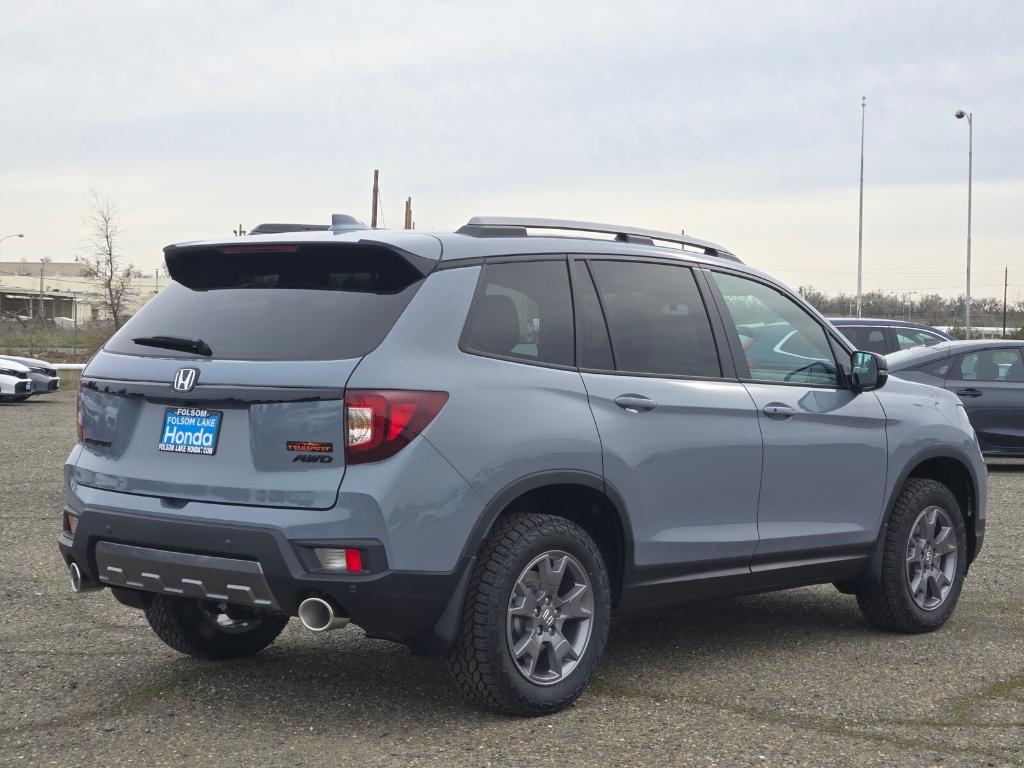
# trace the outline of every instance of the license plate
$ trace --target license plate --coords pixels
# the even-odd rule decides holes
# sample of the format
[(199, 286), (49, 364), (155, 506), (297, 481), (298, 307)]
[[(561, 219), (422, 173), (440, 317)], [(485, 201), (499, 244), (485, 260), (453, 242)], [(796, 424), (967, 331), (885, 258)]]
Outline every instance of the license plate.
[(161, 437), (158, 446), (159, 451), (200, 455), (213, 455), (216, 451), (222, 417), (221, 411), (192, 408), (170, 408), (166, 410)]

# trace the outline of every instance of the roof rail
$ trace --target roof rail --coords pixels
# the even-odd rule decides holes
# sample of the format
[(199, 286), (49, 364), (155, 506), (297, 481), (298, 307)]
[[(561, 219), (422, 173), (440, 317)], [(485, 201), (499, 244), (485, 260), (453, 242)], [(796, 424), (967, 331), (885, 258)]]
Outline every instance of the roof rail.
[(582, 221), (540, 218), (475, 216), (457, 231), (462, 234), (481, 237), (526, 236), (529, 229), (547, 229), (612, 234), (617, 241), (636, 244), (654, 245), (656, 241), (668, 242), (702, 250), (704, 254), (739, 262), (739, 258), (722, 246), (682, 234), (632, 227)]

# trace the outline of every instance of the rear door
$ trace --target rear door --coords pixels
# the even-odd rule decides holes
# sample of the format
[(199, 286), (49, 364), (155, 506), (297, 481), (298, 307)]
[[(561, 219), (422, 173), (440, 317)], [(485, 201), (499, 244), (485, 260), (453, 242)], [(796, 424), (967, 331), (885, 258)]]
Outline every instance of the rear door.
[[(881, 515), (887, 464), (884, 411), (874, 393), (855, 394), (841, 385), (833, 345), (824, 326), (797, 302), (769, 284), (744, 275), (715, 270), (710, 273), (734, 353), (735, 366), (757, 408), (765, 445), (758, 515), (759, 541), (752, 569), (755, 573), (790, 568), (842, 568), (842, 562), (862, 557), (875, 539)], [(750, 333), (770, 337), (769, 342), (748, 338)]]
[[(761, 459), (761, 435), (751, 397), (732, 375), (731, 364), (723, 368), (700, 286), (701, 279), (688, 265), (596, 259), (574, 261), (573, 272), (577, 318), (578, 359), (602, 443), (605, 478), (625, 500), (633, 531), (636, 586), (665, 587), (667, 600), (682, 581), (698, 591), (700, 578), (745, 582), (757, 539), (756, 516)], [(659, 599), (650, 591), (645, 592), (653, 602)]]
[(83, 447), (73, 471), (73, 480), (84, 485), (163, 498), (324, 509), (333, 505), (344, 470), (343, 389), (359, 360), (381, 342), (416, 291), (424, 276), (400, 255), (381, 247), (317, 245), (203, 247), (167, 258), (173, 281), (113, 336), (84, 372), (81, 396)]
[(1024, 452), (1024, 363), (1020, 347), (1004, 347), (978, 350), (963, 354), (953, 363), (945, 383), (946, 388), (957, 394), (963, 403), (984, 452)]

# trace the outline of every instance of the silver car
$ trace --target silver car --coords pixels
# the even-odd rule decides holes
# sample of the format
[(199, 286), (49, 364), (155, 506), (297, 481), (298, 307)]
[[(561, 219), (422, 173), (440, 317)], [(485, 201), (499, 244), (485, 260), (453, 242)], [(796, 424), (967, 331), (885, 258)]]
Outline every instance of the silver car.
[(274, 233), (169, 246), (164, 253), (170, 281), (92, 357), (80, 380), (78, 444), (68, 457), (60, 550), (75, 590), (106, 588), (123, 604), (140, 609), (158, 638), (181, 653), (212, 660), (252, 656), (274, 641), (293, 615), (314, 632), (357, 624), (370, 636), (404, 643), (417, 653), (444, 656), (458, 688), (486, 707), (521, 716), (561, 710), (577, 697), (598, 669), (612, 615), (690, 600), (830, 582), (856, 598), (868, 622), (904, 634), (938, 630), (949, 617), (984, 538), (986, 470), (973, 429), (953, 392), (888, 376), (884, 357), (858, 350), (798, 295), (719, 246), (677, 234), (573, 221), (478, 218), (448, 233), (371, 230), (339, 214), (332, 226), (274, 225)]
[(33, 394), (33, 384), (28, 367), (12, 360), (0, 358), (0, 401), (24, 401)]
[(2, 355), (0, 359), (0, 367), (7, 361), (12, 361), (26, 367), (33, 385), (33, 394), (43, 394), (60, 390), (60, 380), (57, 369), (50, 363), (42, 360), (25, 357)]

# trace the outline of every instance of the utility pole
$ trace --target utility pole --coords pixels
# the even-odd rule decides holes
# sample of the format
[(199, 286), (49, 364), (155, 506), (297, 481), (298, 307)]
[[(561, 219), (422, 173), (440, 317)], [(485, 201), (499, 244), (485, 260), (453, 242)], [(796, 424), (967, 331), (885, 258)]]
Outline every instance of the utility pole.
[(862, 122), (860, 156), (860, 181), (859, 204), (858, 239), (857, 295), (856, 300), (856, 314), (858, 318), (862, 317), (862, 265), (863, 216), (864, 170), (864, 143), (866, 108), (866, 97), (862, 97)]
[(373, 176), (372, 201), (371, 222), (371, 228), (377, 228), (379, 200), (379, 170), (375, 168)]
[(1002, 333), (1002, 337), (1006, 338), (1007, 316), (1007, 299), (1008, 277), (1008, 266), (1004, 268), (1004, 290), (1003, 313)]
[(40, 267), (39, 299), (39, 313), (40, 319), (42, 319), (43, 311), (44, 282), (44, 274), (45, 264), (41, 264)]
[(412, 221), (412, 212), (411, 197), (408, 197), (406, 201), (405, 208), (405, 213), (404, 228), (408, 230), (413, 228)]

